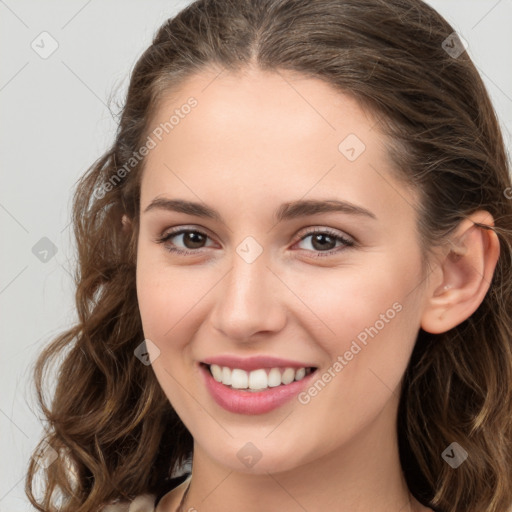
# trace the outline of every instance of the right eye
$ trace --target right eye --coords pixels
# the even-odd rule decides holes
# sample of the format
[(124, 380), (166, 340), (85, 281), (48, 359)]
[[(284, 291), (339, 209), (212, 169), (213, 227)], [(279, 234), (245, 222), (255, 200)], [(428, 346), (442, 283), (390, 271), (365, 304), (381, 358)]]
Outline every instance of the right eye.
[[(171, 231), (164, 232), (164, 234), (157, 238), (156, 242), (164, 245), (165, 249), (170, 252), (184, 255), (188, 255), (200, 252), (204, 247), (203, 245), (209, 237), (206, 233), (195, 229), (178, 228)], [(180, 240), (184, 248), (180, 248), (173, 242), (169, 242), (173, 239)]]

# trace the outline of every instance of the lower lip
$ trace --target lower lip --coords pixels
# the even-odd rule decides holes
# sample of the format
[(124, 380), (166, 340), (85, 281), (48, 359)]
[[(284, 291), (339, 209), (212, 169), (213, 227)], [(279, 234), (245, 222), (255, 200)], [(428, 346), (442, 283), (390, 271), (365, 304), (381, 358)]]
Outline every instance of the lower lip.
[(299, 381), (295, 381), (287, 385), (283, 385), (256, 392), (236, 390), (224, 385), (215, 380), (206, 366), (200, 363), (200, 370), (204, 377), (206, 386), (216, 403), (228, 411), (240, 414), (254, 415), (267, 413), (279, 407), (289, 401), (303, 390), (309, 383), (316, 371), (314, 371)]

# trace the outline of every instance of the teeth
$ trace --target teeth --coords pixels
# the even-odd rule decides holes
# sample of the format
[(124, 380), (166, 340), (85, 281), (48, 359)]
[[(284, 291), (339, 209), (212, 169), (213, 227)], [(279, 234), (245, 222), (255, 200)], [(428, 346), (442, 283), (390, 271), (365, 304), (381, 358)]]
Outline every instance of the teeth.
[(292, 368), (286, 368), (282, 375), (282, 384), (289, 384), (294, 381), (295, 377), (295, 370)]
[(231, 372), (230, 368), (226, 367), (223, 367), (222, 369), (222, 373), (221, 382), (222, 382), (227, 385), (231, 385)]
[(268, 385), (268, 381), (266, 372), (263, 368), (249, 372), (249, 383), (248, 387), (253, 390), (258, 389), (265, 389)]
[(243, 370), (239, 369), (233, 369), (231, 373), (231, 386), (236, 389), (248, 389), (249, 376), (247, 372)]
[(276, 387), (280, 385), (281, 385), (281, 371), (277, 368), (272, 368), (269, 373), (268, 376), (268, 386), (271, 387)]
[(304, 367), (296, 369), (291, 367), (285, 368), (258, 369), (248, 372), (238, 368), (233, 369), (213, 364), (209, 366), (213, 378), (218, 382), (236, 389), (263, 390), (272, 387), (289, 384), (302, 379), (312, 371)]
[(295, 380), (300, 380), (304, 377), (306, 373), (306, 369), (305, 368), (301, 368), (297, 370), (295, 374)]
[(222, 382), (223, 373), (221, 367), (217, 366), (219, 365), (212, 364), (210, 367), (210, 368), (212, 375), (216, 381), (221, 382)]

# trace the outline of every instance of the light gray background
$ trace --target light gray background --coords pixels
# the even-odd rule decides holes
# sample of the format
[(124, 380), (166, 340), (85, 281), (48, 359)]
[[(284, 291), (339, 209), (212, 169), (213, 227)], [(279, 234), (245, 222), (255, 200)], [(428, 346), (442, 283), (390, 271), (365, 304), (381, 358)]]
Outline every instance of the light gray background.
[[(0, 101), (2, 122), (0, 139), (1, 171), (0, 208), (1, 249), (0, 254), (0, 333), (1, 351), (0, 439), (2, 454), (0, 466), (0, 512), (15, 512), (33, 510), (24, 494), (24, 475), (28, 458), (43, 432), (30, 381), (32, 366), (38, 353), (51, 339), (73, 323), (75, 317), (72, 274), (74, 250), (69, 220), (72, 193), (75, 182), (109, 145), (115, 133), (115, 123), (107, 107), (111, 94), (120, 103), (126, 90), (128, 75), (141, 52), (148, 46), (155, 31), (164, 21), (190, 2), (154, 0), (150, 1), (92, 0), (28, 1), (0, 0)], [(468, 51), (482, 74), (499, 116), (509, 149), (512, 144), (512, 0), (429, 0), (429, 4), (435, 7), (469, 43)], [(30, 43), (46, 30), (58, 43), (58, 50), (44, 60), (32, 48)], [(48, 237), (58, 249), (56, 255), (43, 263), (31, 250), (42, 237)]]

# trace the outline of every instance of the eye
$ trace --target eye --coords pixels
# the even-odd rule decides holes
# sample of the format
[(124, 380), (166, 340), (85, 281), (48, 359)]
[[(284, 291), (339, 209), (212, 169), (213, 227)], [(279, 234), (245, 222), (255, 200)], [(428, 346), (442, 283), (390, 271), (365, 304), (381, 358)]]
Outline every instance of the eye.
[[(179, 228), (174, 230), (166, 232), (155, 240), (157, 243), (161, 243), (170, 252), (187, 255), (197, 253), (203, 248), (206, 241), (209, 238), (207, 234), (201, 231), (194, 229)], [(185, 245), (184, 249), (177, 247), (174, 242), (170, 242), (173, 238)]]
[[(297, 243), (299, 244), (310, 238), (312, 239), (307, 243), (310, 247), (302, 248), (308, 252), (313, 252), (315, 257), (321, 257), (333, 255), (355, 245), (354, 241), (338, 233), (327, 228), (315, 228), (300, 237)], [(154, 241), (157, 243), (163, 244), (166, 250), (173, 253), (184, 255), (190, 255), (199, 253), (204, 248), (209, 236), (200, 230), (187, 228), (178, 228), (167, 232)], [(179, 247), (173, 239), (182, 244), (184, 248)]]
[[(300, 237), (299, 243), (303, 242), (311, 237), (311, 239), (307, 244), (312, 249), (306, 248), (309, 251), (318, 252), (313, 257), (322, 257), (329, 256), (342, 251), (349, 247), (353, 247), (356, 243), (354, 241), (336, 232), (326, 228), (316, 228)], [(339, 242), (338, 249), (335, 247)], [(339, 248), (341, 244), (342, 248), (340, 250)]]

